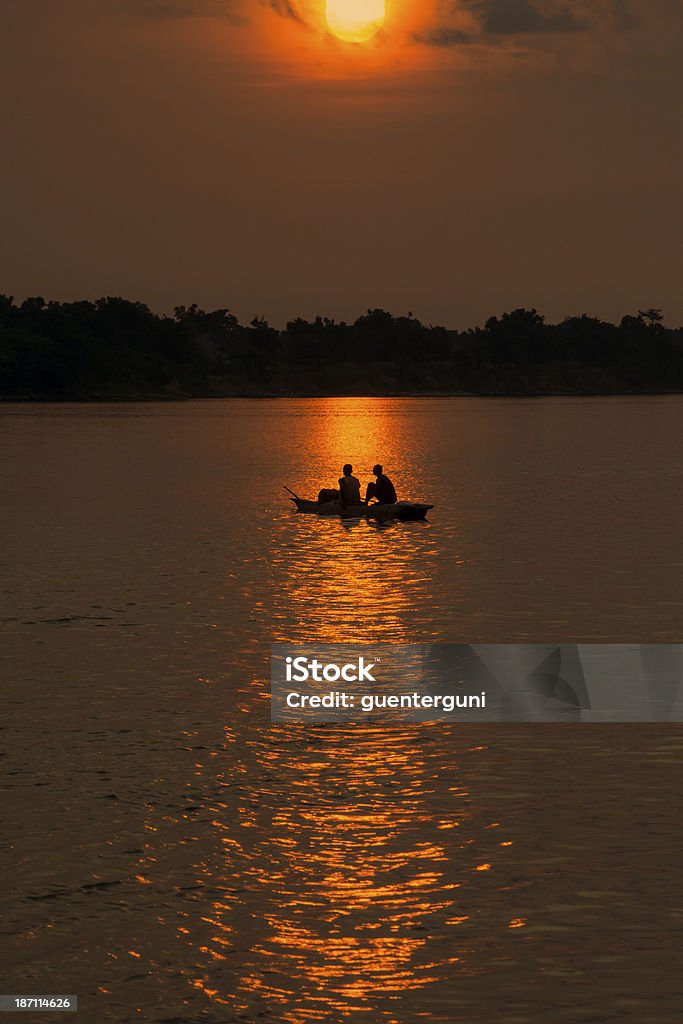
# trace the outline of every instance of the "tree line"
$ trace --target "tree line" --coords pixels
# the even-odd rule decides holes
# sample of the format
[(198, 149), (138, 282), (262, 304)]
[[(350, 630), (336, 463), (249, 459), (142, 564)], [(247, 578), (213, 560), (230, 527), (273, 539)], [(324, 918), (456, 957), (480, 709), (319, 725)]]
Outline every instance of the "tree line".
[(0, 295), (0, 397), (66, 400), (83, 398), (226, 395), (468, 392), (486, 394), (506, 394), (683, 391), (683, 329), (666, 329), (660, 309), (636, 311), (615, 324), (584, 314), (551, 325), (536, 309), (516, 309), (463, 332), (425, 324), (411, 314), (399, 317), (380, 309), (369, 310), (351, 324), (320, 316), (311, 321), (297, 317), (278, 330), (260, 316), (243, 325), (228, 308), (207, 312), (195, 305), (175, 307), (173, 316), (157, 315), (145, 304), (111, 296), (94, 301), (57, 302), (35, 297), (16, 304), (10, 296)]

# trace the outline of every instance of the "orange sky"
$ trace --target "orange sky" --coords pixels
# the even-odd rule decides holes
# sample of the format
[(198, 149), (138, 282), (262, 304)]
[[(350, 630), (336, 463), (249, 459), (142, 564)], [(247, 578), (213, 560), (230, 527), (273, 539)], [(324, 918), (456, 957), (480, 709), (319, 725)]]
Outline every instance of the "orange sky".
[(551, 318), (584, 311), (612, 318), (639, 307), (662, 306), (670, 323), (683, 321), (679, 281), (683, 163), (680, 100), (683, 79), (678, 41), (683, 30), (683, 5), (664, 0), (388, 0), (385, 28), (366, 46), (341, 43), (327, 34), (320, 0), (0, 0), (0, 99), (4, 155), (0, 165), (3, 229), (0, 245), (0, 292), (62, 298), (123, 294), (164, 310), (195, 300), (205, 307), (230, 306), (242, 319), (262, 313), (278, 324), (295, 315), (352, 318), (374, 305), (462, 328), (517, 305), (535, 305)]

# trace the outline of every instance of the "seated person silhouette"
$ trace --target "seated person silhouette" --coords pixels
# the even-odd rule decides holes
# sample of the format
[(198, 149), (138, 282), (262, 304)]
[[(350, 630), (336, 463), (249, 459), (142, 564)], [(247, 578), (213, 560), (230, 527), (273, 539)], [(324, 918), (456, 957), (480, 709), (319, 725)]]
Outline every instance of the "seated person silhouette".
[(384, 474), (382, 465), (376, 464), (373, 468), (373, 473), (377, 478), (376, 482), (370, 482), (367, 486), (365, 501), (366, 504), (373, 500), (380, 504), (395, 504), (398, 500), (395, 488), (389, 477)]
[(352, 475), (353, 468), (351, 464), (346, 464), (343, 468), (343, 477), (339, 479), (339, 487), (342, 506), (345, 508), (351, 506), (361, 505), (360, 482), (356, 477)]

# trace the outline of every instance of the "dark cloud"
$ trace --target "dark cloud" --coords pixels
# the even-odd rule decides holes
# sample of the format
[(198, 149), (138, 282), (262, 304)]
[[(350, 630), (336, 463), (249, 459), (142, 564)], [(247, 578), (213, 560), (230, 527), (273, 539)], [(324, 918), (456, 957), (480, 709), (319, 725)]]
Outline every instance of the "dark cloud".
[(552, 33), (574, 31), (586, 28), (588, 24), (575, 16), (568, 6), (561, 6), (548, 10), (544, 10), (530, 0), (467, 0), (467, 4), (480, 21), (483, 31), (490, 34), (507, 35), (542, 32)]
[[(458, 8), (459, 14), (466, 13), (478, 24), (478, 30), (468, 31), (449, 25), (448, 10), (445, 4), (441, 23), (424, 35), (414, 37), (415, 41), (438, 47), (457, 46), (473, 42), (483, 36), (496, 37), (540, 33), (562, 33), (578, 31), (588, 28), (590, 23), (579, 17), (566, 4), (543, 4), (541, 0), (461, 0)], [(614, 0), (616, 4), (626, 7), (626, 0)]]
[(290, 18), (299, 22), (303, 21), (295, 3), (290, 0), (261, 0), (268, 6), (277, 13), (283, 16)]
[(446, 26), (443, 26), (435, 28), (426, 35), (413, 35), (414, 42), (419, 42), (438, 47), (449, 47), (468, 44), (474, 38), (464, 31)]

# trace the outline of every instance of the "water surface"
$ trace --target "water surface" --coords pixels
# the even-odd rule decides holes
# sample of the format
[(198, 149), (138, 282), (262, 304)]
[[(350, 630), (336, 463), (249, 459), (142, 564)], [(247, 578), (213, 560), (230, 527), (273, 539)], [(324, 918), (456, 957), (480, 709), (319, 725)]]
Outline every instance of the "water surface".
[[(539, 400), (371, 399), (195, 402), (145, 405), (4, 406), (0, 411), (3, 728), (2, 786), (6, 896), (1, 924), (5, 991), (79, 992), (81, 1022), (265, 1020), (409, 1024), (419, 1021), (677, 1021), (682, 993), (673, 966), (682, 921), (677, 864), (683, 747), (679, 728), (558, 726), (270, 727), (266, 647), (271, 641), (678, 642), (683, 641), (683, 400), (673, 397)], [(428, 523), (384, 525), (297, 516), (282, 484), (307, 497), (334, 483), (348, 460), (365, 483), (379, 458), (404, 497), (435, 502)]]

